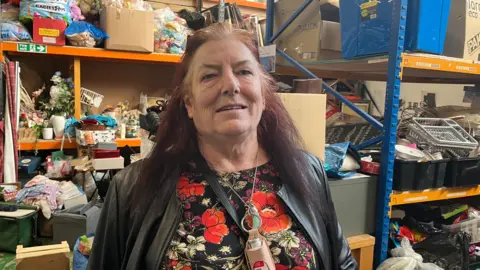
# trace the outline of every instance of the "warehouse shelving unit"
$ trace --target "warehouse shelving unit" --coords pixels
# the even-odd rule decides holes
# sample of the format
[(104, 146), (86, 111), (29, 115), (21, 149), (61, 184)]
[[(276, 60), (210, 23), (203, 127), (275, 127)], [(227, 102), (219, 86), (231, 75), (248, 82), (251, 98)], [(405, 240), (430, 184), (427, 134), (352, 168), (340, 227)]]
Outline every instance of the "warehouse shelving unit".
[[(81, 63), (82, 59), (93, 59), (109, 61), (124, 61), (150, 63), (157, 63), (172, 64), (179, 63), (182, 55), (154, 53), (146, 53), (115, 51), (102, 49), (67, 46), (55, 46), (18, 42), (0, 42), (0, 61), (2, 63), (4, 55), (30, 55), (41, 54), (52, 56), (60, 56), (69, 57), (73, 59), (75, 110), (75, 118), (80, 120), (81, 102), (80, 104), (81, 90)], [(24, 141), (19, 141), (18, 149), (23, 150), (52, 150), (61, 148), (62, 140), (52, 140)], [(116, 139), (119, 148), (127, 146), (134, 147), (139, 147), (141, 143), (140, 139)], [(75, 149), (77, 146), (74, 138), (70, 140), (66, 139), (63, 144), (63, 149)]]
[[(366, 113), (360, 110), (325, 83), (323, 83), (324, 90), (343, 102), (368, 121), (375, 127), (383, 131), (383, 136), (377, 137), (357, 146), (360, 149), (376, 143), (382, 142), (381, 170), (379, 180), (376, 215), (375, 250), (375, 265), (377, 266), (386, 259), (388, 248), (390, 214), (392, 206), (405, 204), (466, 197), (480, 195), (480, 187), (453, 189), (446, 188), (431, 190), (397, 193), (392, 191), (396, 136), (398, 120), (400, 92), (401, 82), (460, 83), (480, 83), (480, 65), (460, 59), (424, 54), (410, 53), (404, 52), (404, 44), (408, 5), (408, 0), (393, 0), (392, 29), (391, 28), (390, 48), (388, 56), (378, 56), (354, 60), (341, 60), (321, 61), (304, 65), (298, 63), (277, 47), (277, 53), (288, 61), (289, 65), (277, 66), (275, 73), (289, 75), (306, 75), (311, 78), (328, 78), (374, 80), (382, 80), (387, 82), (385, 109), (383, 125)], [(265, 44), (273, 44), (276, 39), (298, 16), (314, 0), (306, 0), (284, 25), (280, 27), (277, 33), (273, 33), (274, 17), (274, 0), (268, 0), (267, 5), (266, 39)]]

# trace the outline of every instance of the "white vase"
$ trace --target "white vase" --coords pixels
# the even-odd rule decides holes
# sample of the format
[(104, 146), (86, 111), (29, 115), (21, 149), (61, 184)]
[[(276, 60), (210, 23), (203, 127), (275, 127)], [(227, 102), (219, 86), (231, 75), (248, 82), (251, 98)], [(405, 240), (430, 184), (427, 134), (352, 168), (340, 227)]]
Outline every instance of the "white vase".
[(53, 128), (43, 128), (42, 131), (42, 138), (45, 140), (49, 140), (53, 139)]
[(60, 139), (62, 138), (64, 134), (64, 130), (66, 122), (66, 117), (62, 115), (53, 115), (50, 120), (52, 124), (56, 139)]

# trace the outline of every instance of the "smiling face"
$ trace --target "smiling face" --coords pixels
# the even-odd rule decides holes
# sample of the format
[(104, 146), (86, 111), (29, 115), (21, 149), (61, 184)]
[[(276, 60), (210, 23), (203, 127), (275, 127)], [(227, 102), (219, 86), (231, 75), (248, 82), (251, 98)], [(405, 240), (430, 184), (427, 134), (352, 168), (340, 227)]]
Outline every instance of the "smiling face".
[(256, 130), (264, 109), (264, 100), (262, 92), (261, 80), (262, 72), (256, 59), (246, 45), (236, 39), (211, 40), (202, 45), (195, 53), (189, 68), (189, 73), (186, 79), (190, 90), (185, 99), (185, 103), (189, 117), (193, 120), (198, 133), (202, 136), (235, 136), (248, 135)]

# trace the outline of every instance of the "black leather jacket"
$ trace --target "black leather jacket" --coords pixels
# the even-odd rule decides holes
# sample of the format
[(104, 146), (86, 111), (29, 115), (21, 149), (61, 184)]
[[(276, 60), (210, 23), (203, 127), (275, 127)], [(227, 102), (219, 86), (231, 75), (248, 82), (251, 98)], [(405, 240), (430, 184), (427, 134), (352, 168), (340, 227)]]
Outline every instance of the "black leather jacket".
[[(137, 162), (129, 166), (117, 174), (109, 189), (95, 235), (92, 253), (89, 259), (88, 269), (94, 270), (111, 269), (117, 270), (124, 269), (160, 269), (166, 251), (175, 232), (182, 215), (182, 207), (175, 193), (169, 198), (155, 198), (145, 216), (132, 218), (129, 208), (128, 198), (140, 170), (141, 165)], [(308, 159), (311, 166), (309, 181), (312, 188), (318, 190), (318, 196), (324, 199), (324, 204), (329, 220), (325, 222), (318, 208), (306, 207), (303, 199), (292, 194), (286, 184), (282, 187), (278, 194), (285, 204), (290, 213), (299, 223), (312, 240), (318, 256), (322, 263), (325, 270), (334, 269), (358, 269), (357, 264), (351, 253), (351, 251), (338, 223), (323, 167), (319, 159), (309, 154)], [(178, 178), (179, 174), (171, 176)]]

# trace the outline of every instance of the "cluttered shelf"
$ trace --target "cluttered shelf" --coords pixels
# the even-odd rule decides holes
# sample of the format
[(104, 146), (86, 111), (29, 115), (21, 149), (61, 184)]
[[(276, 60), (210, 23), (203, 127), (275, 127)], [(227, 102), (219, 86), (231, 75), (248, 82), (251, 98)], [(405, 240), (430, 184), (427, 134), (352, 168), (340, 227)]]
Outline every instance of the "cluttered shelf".
[(138, 61), (149, 62), (153, 62), (176, 63), (180, 62), (181, 55), (174, 54), (152, 53), (129, 52), (123, 51), (118, 51), (96, 48), (92, 48), (68, 46), (59, 46), (38, 44), (18, 42), (0, 42), (0, 52), (8, 52), (32, 54), (34, 53), (43, 54), (92, 58), (102, 59)]
[[(261, 9), (266, 9), (266, 3), (258, 2), (254, 1), (242, 0), (228, 0), (224, 2), (232, 3), (236, 3), (239, 6), (243, 7), (247, 7)], [(219, 0), (208, 0), (206, 1), (213, 2), (219, 2)]]
[[(401, 66), (402, 70), (402, 81), (407, 82), (470, 83), (475, 83), (480, 82), (480, 63), (474, 63), (473, 61), (456, 58), (427, 54), (415, 53), (403, 53)], [(387, 79), (388, 61), (387, 56), (375, 56), (373, 57), (363, 58), (352, 60), (328, 60), (306, 63), (303, 66), (319, 77), (328, 78), (341, 78), (371, 80), (380, 80), (384, 81)], [(287, 65), (277, 65), (276, 70), (276, 74), (291, 75), (298, 75), (302, 74), (300, 70), (293, 66)]]
[(480, 195), (480, 186), (475, 186), (471, 187), (449, 188), (432, 189), (420, 191), (394, 192), (391, 195), (391, 204), (392, 206), (434, 201), (445, 200), (460, 198), (475, 196)]
[[(61, 148), (62, 140), (38, 140), (38, 142), (32, 141), (19, 141), (19, 150), (36, 150), (34, 149), (41, 150), (52, 150)], [(116, 139), (115, 141), (119, 147), (123, 147), (127, 146), (134, 147), (140, 147), (141, 143), (141, 139), (132, 138), (134, 139)], [(70, 141), (66, 139), (63, 146), (64, 149), (73, 149), (77, 148), (77, 144), (74, 138)]]

